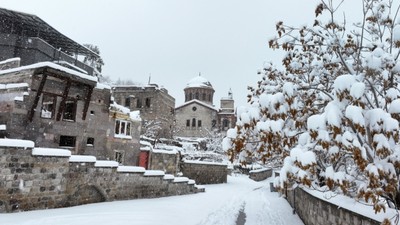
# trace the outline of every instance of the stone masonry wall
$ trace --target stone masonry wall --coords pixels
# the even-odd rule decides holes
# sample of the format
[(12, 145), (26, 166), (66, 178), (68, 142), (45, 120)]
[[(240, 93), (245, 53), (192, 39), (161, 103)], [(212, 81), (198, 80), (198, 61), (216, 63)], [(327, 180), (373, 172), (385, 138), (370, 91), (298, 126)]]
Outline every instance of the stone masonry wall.
[(162, 151), (158, 151), (156, 150), (151, 153), (151, 157), (150, 168), (152, 170), (160, 170), (166, 172), (164, 173), (172, 174), (176, 175), (178, 167), (179, 154), (177, 153), (166, 153)]
[(196, 180), (196, 183), (201, 184), (210, 184), (227, 183), (227, 178), (228, 170), (226, 164), (222, 164), (202, 162), (192, 161), (186, 161), (181, 164), (181, 170), (184, 176)]
[(69, 163), (67, 157), (34, 157), (31, 155), (32, 149), (0, 147), (0, 212), (9, 212), (22, 210), (37, 209), (54, 208), (61, 207), (63, 200), (66, 196), (66, 187), (67, 181), (65, 175), (68, 171)]
[(303, 221), (305, 225), (335, 225), (339, 224), (344, 225), (354, 225), (358, 224), (367, 225), (378, 225), (381, 223), (343, 208), (323, 200), (315, 197), (300, 188), (297, 188), (291, 191), (288, 191), (287, 195), (287, 199), (289, 203), (296, 211), (296, 212)]
[[(161, 171), (146, 171), (142, 168), (134, 167), (125, 167), (129, 169), (121, 170), (122, 167), (118, 166), (107, 165), (103, 166), (95, 165), (97, 161), (90, 160), (86, 162), (70, 162), (70, 156), (56, 156), (32, 155), (33, 148), (13, 147), (4, 147), (0, 146), (0, 213), (41, 209), (65, 207), (98, 202), (143, 198), (149, 198), (194, 193), (198, 192), (194, 182), (188, 179), (176, 178), (170, 175), (166, 175)], [(88, 156), (94, 159), (96, 157)]]
[(266, 179), (272, 176), (273, 169), (271, 168), (266, 169), (252, 170), (249, 173), (249, 178), (255, 181), (261, 181)]

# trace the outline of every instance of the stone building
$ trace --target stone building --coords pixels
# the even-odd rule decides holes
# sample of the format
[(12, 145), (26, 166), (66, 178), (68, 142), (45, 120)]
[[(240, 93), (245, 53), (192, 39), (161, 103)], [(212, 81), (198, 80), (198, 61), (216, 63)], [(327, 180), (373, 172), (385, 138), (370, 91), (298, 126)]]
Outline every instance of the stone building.
[(6, 60), (0, 63), (0, 136), (8, 138), (31, 140), (39, 147), (58, 148), (69, 149), (73, 154), (93, 155), (100, 159), (112, 159), (126, 165), (137, 165), (139, 156), (139, 137), (141, 120), (127, 109), (111, 102), (111, 87), (99, 84), (93, 68), (78, 60), (78, 56), (100, 57), (95, 53), (60, 33), (37, 16), (13, 11), (0, 8), (0, 59)]
[(155, 138), (171, 138), (175, 119), (174, 115), (175, 99), (170, 95), (166, 89), (154, 84), (150, 84), (146, 85), (117, 85), (112, 88), (114, 99), (117, 103), (123, 105), (133, 111), (137, 109), (140, 113), (142, 120), (142, 134)]
[(234, 105), (234, 101), (230, 90), (227, 98), (222, 98), (220, 103), (221, 108), (215, 107), (213, 101), (214, 89), (209, 81), (200, 75), (190, 80), (184, 90), (185, 94), (185, 103), (175, 108), (175, 113), (177, 136), (182, 137), (209, 137), (216, 132), (224, 133), (227, 130), (235, 125), (236, 121)]

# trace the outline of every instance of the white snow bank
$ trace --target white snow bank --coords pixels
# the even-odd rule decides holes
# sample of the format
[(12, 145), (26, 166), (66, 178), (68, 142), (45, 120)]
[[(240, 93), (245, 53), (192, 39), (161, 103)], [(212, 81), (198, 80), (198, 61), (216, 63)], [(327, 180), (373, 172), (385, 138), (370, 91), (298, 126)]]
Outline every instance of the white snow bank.
[(117, 171), (118, 172), (123, 172), (140, 173), (144, 173), (146, 171), (144, 167), (132, 166), (118, 166)]
[(97, 160), (95, 164), (95, 167), (118, 167), (119, 163), (115, 161), (101, 160)]
[(71, 151), (62, 149), (52, 148), (34, 148), (32, 151), (32, 155), (37, 156), (49, 156), (66, 157), (70, 157), (71, 155)]
[(199, 164), (212, 165), (218, 165), (227, 166), (227, 163), (210, 162), (200, 161), (188, 160), (184, 160), (185, 163), (195, 164)]
[(163, 179), (166, 180), (174, 180), (175, 179), (174, 175), (169, 174), (165, 174), (167, 175), (164, 175)]
[(140, 111), (138, 110), (134, 111), (131, 111), (129, 114), (131, 120), (134, 121), (142, 121), (142, 120), (140, 116)]
[(0, 146), (13, 147), (31, 148), (34, 148), (34, 142), (32, 141), (16, 139), (0, 139)]
[(144, 174), (142, 175), (147, 176), (165, 176), (165, 172), (160, 170), (146, 170)]
[(69, 160), (69, 162), (92, 162), (90, 163), (96, 162), (96, 158), (95, 156), (81, 155), (72, 155)]
[(172, 181), (176, 183), (180, 183), (187, 182), (188, 183), (189, 182), (189, 178), (185, 177), (177, 177)]
[(273, 169), (271, 168), (261, 168), (263, 169), (258, 169), (249, 171), (249, 173), (256, 173), (268, 171)]
[(191, 185), (195, 185), (196, 184), (195, 180), (191, 179), (189, 179), (188, 184)]
[(157, 149), (153, 149), (153, 153), (169, 154), (174, 154), (174, 155), (178, 153), (178, 151), (174, 149), (172, 150), (167, 150)]

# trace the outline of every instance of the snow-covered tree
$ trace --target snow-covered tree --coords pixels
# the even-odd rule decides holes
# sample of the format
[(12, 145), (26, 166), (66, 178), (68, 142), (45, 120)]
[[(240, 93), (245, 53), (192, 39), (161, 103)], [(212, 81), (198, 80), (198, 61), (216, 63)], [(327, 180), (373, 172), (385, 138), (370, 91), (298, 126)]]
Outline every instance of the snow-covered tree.
[(100, 56), (100, 50), (98, 46), (91, 44), (84, 44), (85, 47), (97, 54), (97, 56), (89, 54), (84, 57), (83, 62), (88, 65), (94, 68), (94, 72), (97, 77), (101, 77), (102, 66), (104, 66), (104, 62)]
[(278, 22), (276, 26), (277, 36), (269, 41), (270, 48), (284, 50), (286, 54), (282, 61), (284, 68), (279, 70), (269, 63), (260, 73), (262, 77), (255, 88), (251, 87), (248, 101), (250, 106), (237, 110), (238, 121), (235, 129), (229, 130), (226, 138), (223, 143), (224, 149), (228, 150), (232, 159), (236, 157), (243, 161), (249, 156), (256, 157), (264, 161), (273, 162), (282, 167), (278, 183), (282, 188), (292, 182), (308, 185), (328, 186), (329, 189), (349, 195), (372, 204), (377, 212), (386, 207), (396, 207), (400, 203), (399, 186), (400, 162), (399, 128), (400, 112), (400, 61), (400, 32), (399, 5), (395, 5), (393, 0), (362, 0), (363, 5), (361, 22), (349, 25), (339, 10), (343, 1), (321, 0), (315, 11), (316, 18), (312, 26), (294, 27)]

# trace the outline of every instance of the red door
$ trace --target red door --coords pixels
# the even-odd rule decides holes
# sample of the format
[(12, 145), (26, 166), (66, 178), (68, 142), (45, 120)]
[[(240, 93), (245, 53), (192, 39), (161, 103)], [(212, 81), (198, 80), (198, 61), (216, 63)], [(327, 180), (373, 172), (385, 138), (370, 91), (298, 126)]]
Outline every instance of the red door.
[(149, 169), (148, 168), (149, 152), (147, 151), (141, 151), (139, 155), (139, 165), (140, 167), (144, 167), (145, 169)]

